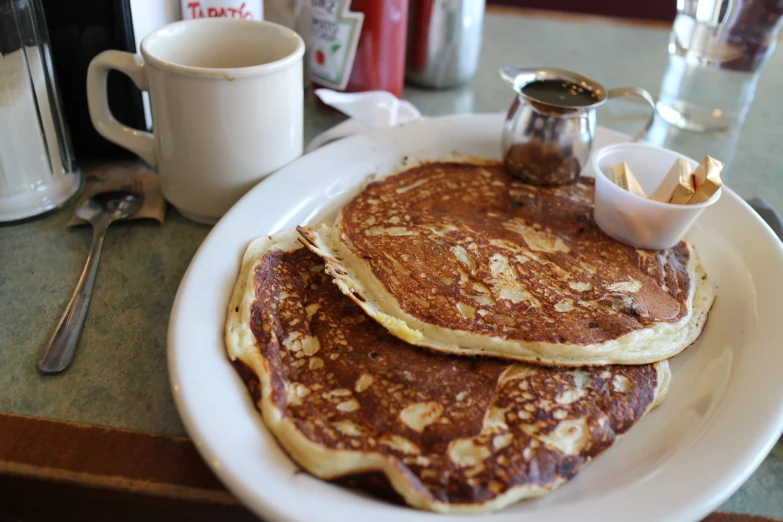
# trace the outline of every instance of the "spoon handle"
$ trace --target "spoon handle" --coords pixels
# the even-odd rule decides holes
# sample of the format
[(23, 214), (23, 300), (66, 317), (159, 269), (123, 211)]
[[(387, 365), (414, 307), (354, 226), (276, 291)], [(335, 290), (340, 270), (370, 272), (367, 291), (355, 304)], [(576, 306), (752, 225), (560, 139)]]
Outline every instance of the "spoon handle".
[(41, 371), (47, 373), (56, 373), (65, 369), (71, 363), (84, 324), (91, 297), (106, 232), (109, 222), (99, 222), (94, 225), (91, 249), (84, 268), (74, 292), (59, 322), (53, 335), (47, 345), (38, 365)]

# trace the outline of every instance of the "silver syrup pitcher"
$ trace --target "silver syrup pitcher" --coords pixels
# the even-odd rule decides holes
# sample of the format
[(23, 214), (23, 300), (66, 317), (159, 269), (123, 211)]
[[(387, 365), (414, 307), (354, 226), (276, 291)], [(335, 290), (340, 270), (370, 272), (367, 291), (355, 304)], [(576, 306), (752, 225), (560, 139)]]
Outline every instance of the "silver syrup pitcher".
[[(512, 87), (517, 94), (505, 120), (502, 141), (504, 164), (510, 174), (530, 184), (543, 185), (558, 185), (572, 182), (579, 176), (591, 152), (596, 130), (596, 108), (609, 99), (626, 96), (639, 96), (650, 106), (652, 112), (644, 128), (631, 138), (634, 142), (639, 139), (651, 128), (655, 114), (655, 102), (647, 91), (638, 87), (621, 87), (607, 90), (602, 84), (587, 76), (563, 69), (505, 67), (500, 70), (501, 78)], [(561, 81), (569, 87), (571, 96), (552, 96), (542, 97), (526, 88), (535, 82), (543, 82), (547, 80)], [(574, 103), (579, 97), (582, 103)]]

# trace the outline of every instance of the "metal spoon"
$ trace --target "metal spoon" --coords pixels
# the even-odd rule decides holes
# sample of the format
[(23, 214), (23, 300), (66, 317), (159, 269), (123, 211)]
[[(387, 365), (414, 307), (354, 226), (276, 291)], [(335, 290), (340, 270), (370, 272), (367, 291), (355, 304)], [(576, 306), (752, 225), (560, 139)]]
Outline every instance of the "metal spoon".
[(112, 222), (129, 217), (142, 207), (143, 195), (132, 191), (121, 190), (119, 191), (109, 191), (95, 195), (81, 203), (76, 212), (78, 217), (90, 223), (93, 228), (92, 246), (84, 269), (74, 292), (39, 362), (39, 369), (46, 373), (55, 373), (64, 370), (71, 362), (82, 330), (93, 289), (98, 266), (106, 232)]

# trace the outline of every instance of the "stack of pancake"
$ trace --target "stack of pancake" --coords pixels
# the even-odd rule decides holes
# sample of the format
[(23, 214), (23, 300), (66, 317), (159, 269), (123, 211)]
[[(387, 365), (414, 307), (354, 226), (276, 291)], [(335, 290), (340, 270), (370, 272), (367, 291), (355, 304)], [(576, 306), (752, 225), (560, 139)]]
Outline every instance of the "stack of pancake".
[(664, 252), (639, 250), (610, 239), (592, 221), (593, 181), (588, 179), (557, 187), (530, 186), (508, 176), (498, 162), (473, 160), (421, 164), (373, 183), (347, 205), (333, 223), (287, 231), (255, 240), (246, 250), (229, 307), (225, 334), (228, 355), (247, 385), (269, 429), (292, 459), (312, 475), (398, 498), (414, 507), (442, 512), (484, 512), (500, 509), (521, 499), (546, 494), (568, 480), (664, 399), (671, 378), (667, 360), (694, 342), (704, 328), (714, 295), (694, 249), (685, 241)]

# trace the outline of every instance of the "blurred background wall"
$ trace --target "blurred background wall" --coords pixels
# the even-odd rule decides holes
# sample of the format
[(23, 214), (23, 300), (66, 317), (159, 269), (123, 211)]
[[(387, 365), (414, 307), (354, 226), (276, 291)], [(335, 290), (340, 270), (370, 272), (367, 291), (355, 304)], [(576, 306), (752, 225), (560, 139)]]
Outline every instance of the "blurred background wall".
[(663, 21), (672, 22), (676, 13), (676, 0), (654, 0), (650, 1), (628, 0), (487, 0), (487, 5), (500, 5), (588, 14)]

